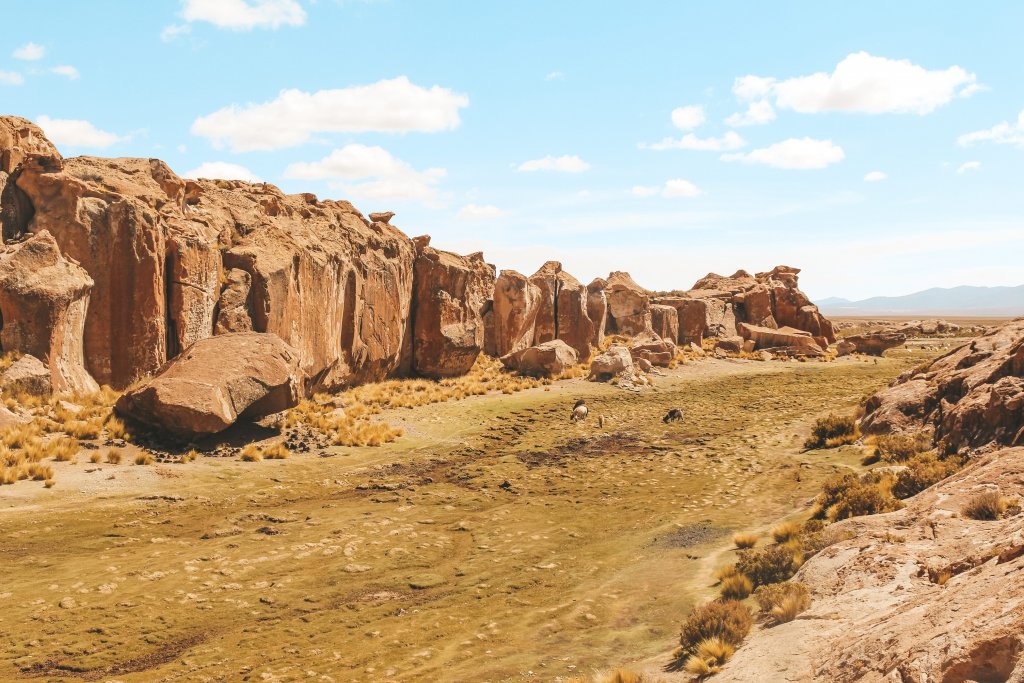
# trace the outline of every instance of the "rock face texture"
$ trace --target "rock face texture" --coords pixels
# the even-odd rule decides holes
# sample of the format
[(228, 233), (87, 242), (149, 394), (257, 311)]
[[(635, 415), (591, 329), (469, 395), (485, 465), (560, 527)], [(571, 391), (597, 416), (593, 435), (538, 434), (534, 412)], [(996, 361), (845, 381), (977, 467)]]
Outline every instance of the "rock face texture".
[(743, 323), (738, 323), (737, 328), (743, 338), (754, 342), (754, 349), (746, 349), (744, 350), (767, 349), (782, 347), (788, 347), (816, 355), (822, 354), (824, 350), (815, 340), (810, 333), (789, 327), (769, 328)]
[(3, 390), (14, 394), (23, 393), (36, 396), (48, 396), (52, 391), (52, 382), (49, 368), (38, 359), (30, 355), (25, 355), (18, 359), (5, 371), (0, 376), (0, 386)]
[(185, 438), (199, 437), (222, 431), (240, 419), (255, 420), (295, 406), (305, 392), (305, 376), (300, 366), (299, 354), (275, 335), (250, 332), (219, 335), (198, 342), (161, 369), (157, 375), (120, 397), (115, 408), (121, 414)]
[(533, 343), (542, 344), (557, 338), (557, 322), (558, 276), (562, 268), (561, 263), (554, 261), (548, 261), (530, 278), (530, 282), (536, 286), (539, 293), (539, 303), (535, 325)]
[(629, 351), (634, 361), (644, 360), (655, 366), (668, 367), (676, 354), (676, 345), (668, 338), (662, 338), (655, 334), (638, 337), (630, 344)]
[(493, 300), (495, 335), (495, 348), (497, 355), (501, 357), (528, 347), (532, 345), (540, 303), (540, 289), (530, 279), (514, 270), (502, 270), (496, 280)]
[(675, 344), (679, 342), (680, 338), (679, 327), (679, 317), (678, 310), (673, 306), (661, 304), (651, 304), (650, 307), (653, 332), (660, 337), (668, 340)]
[(607, 333), (614, 333), (629, 336), (635, 336), (651, 331), (650, 299), (648, 292), (638, 285), (627, 272), (616, 271), (610, 274), (605, 287), (605, 294), (608, 302)]
[(923, 368), (900, 377), (894, 384), (871, 397), (866, 404), (866, 414), (862, 421), (862, 429), (869, 434), (933, 429), (936, 439), (952, 449), (975, 448), (990, 444), (1007, 446), (1024, 445), (1024, 318), (1005, 324), (944, 355)]
[(0, 314), (3, 326), (0, 330), (0, 343), (5, 351), (17, 351), (34, 356), (44, 362), (50, 373), (52, 389), (57, 392), (90, 393), (99, 388), (84, 366), (83, 334), (93, 281), (83, 269), (63, 257), (54, 238), (45, 230), (8, 249), (0, 255)]
[(905, 343), (907, 338), (905, 334), (898, 332), (888, 332), (885, 331), (847, 337), (842, 341), (853, 345), (855, 351), (870, 355), (881, 356), (886, 350), (901, 346)]
[(595, 338), (599, 336), (603, 339), (603, 333), (598, 334), (595, 329), (595, 324), (589, 316), (589, 290), (567, 272), (561, 271), (557, 276), (556, 321), (556, 338), (562, 340), (576, 351), (580, 362), (586, 362), (591, 356), (591, 346)]
[[(903, 511), (855, 518), (834, 524), (835, 530), (853, 537), (827, 548), (804, 564), (793, 580), (809, 586), (813, 605), (792, 622), (753, 631), (715, 680), (734, 681), (911, 682), (1024, 681), (1024, 513), (993, 521), (976, 521), (959, 513), (970, 497), (989, 490), (1007, 495), (1018, 493), (1024, 485), (1024, 448), (1000, 450), (976, 461), (957, 474), (908, 500)], [(945, 571), (951, 577), (942, 586), (929, 579)]]
[(577, 364), (578, 357), (574, 349), (561, 340), (553, 340), (517, 351), (502, 357), (501, 361), (507, 368), (515, 370), (525, 375), (538, 376), (554, 376)]
[(590, 369), (590, 379), (606, 380), (623, 373), (633, 372), (633, 360), (629, 349), (623, 346), (613, 345), (605, 352), (593, 358)]
[(495, 283), (495, 268), (485, 262), (481, 252), (463, 256), (434, 249), (422, 243), (417, 243), (418, 252), (415, 264), (415, 288), (413, 298), (414, 341), (413, 371), (418, 374), (434, 378), (457, 376), (467, 373), (484, 348), (485, 328), (483, 317), (489, 310)]
[(599, 349), (604, 343), (608, 306), (605, 290), (607, 284), (605, 280), (596, 277), (587, 287), (587, 313), (594, 327), (591, 344)]
[(232, 268), (226, 275), (226, 282), (223, 286), (217, 305), (217, 315), (214, 333), (219, 334), (238, 332), (252, 331), (253, 324), (250, 312), (251, 305), (250, 296), (252, 279), (247, 271)]

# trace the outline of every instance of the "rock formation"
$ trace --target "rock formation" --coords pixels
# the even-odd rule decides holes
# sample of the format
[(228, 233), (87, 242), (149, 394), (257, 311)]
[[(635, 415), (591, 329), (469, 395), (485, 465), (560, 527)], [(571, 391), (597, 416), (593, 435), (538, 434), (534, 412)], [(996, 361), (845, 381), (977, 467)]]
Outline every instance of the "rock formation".
[(530, 278), (530, 282), (536, 286), (538, 291), (538, 304), (537, 315), (534, 330), (533, 344), (542, 344), (557, 338), (557, 324), (556, 315), (558, 296), (558, 275), (561, 271), (561, 263), (554, 261), (548, 261), (535, 273)]
[(530, 279), (514, 270), (502, 270), (496, 280), (493, 298), (495, 337), (495, 352), (500, 357), (530, 347), (533, 343), (538, 312), (540, 307), (540, 289)]
[(462, 375), (469, 371), (484, 347), (485, 337), (484, 315), (488, 312), (495, 283), (494, 267), (486, 263), (480, 252), (464, 256), (434, 249), (418, 241), (415, 268), (413, 303), (414, 336), (413, 341), (413, 371), (420, 375), (437, 378)]
[(595, 332), (595, 324), (589, 316), (589, 290), (567, 272), (561, 271), (557, 276), (556, 323), (556, 338), (562, 340), (576, 351), (580, 362), (585, 362), (591, 358), (591, 348), (597, 336), (603, 340), (603, 333)]
[(936, 439), (949, 449), (976, 448), (989, 444), (1009, 446), (1024, 445), (1024, 318), (1005, 324), (940, 357), (924, 367), (901, 376), (894, 384), (871, 397), (866, 404), (866, 414), (862, 421), (862, 429), (867, 433), (881, 433), (932, 430)]
[(905, 343), (907, 338), (904, 333), (881, 331), (872, 333), (851, 336), (844, 338), (843, 342), (853, 345), (855, 351), (869, 355), (880, 356), (887, 350), (901, 346)]
[(217, 315), (214, 333), (219, 334), (234, 332), (253, 331), (253, 322), (250, 314), (251, 306), (250, 295), (252, 279), (247, 271), (236, 269), (232, 269), (227, 272), (226, 281), (221, 291), (217, 305)]
[(576, 351), (562, 340), (553, 340), (538, 345), (525, 348), (502, 357), (501, 361), (508, 368), (526, 375), (538, 377), (548, 377), (558, 375), (579, 362)]
[(52, 380), (49, 368), (38, 359), (30, 355), (24, 355), (16, 361), (0, 375), (0, 387), (5, 392), (16, 395), (21, 394), (27, 394), (33, 396), (49, 396), (52, 391)]
[(634, 336), (652, 331), (649, 294), (633, 280), (627, 272), (616, 271), (610, 274), (604, 289), (608, 304), (606, 332), (629, 336)]
[(587, 313), (594, 327), (591, 343), (594, 347), (601, 348), (604, 343), (608, 306), (605, 291), (607, 284), (605, 280), (596, 277), (587, 287)]
[(299, 354), (275, 335), (252, 332), (219, 335), (199, 341), (167, 364), (153, 377), (121, 396), (115, 407), (120, 414), (185, 438), (194, 438), (221, 432), (241, 418), (253, 421), (296, 405), (305, 392), (305, 377), (301, 369)]
[(45, 363), (50, 373), (52, 389), (57, 392), (90, 393), (99, 388), (85, 368), (83, 353), (83, 334), (93, 281), (82, 268), (63, 257), (54, 238), (44, 230), (17, 245), (9, 246), (0, 256), (0, 318), (2, 325), (0, 340), (4, 351), (16, 351), (34, 356)]
[(674, 343), (679, 343), (680, 338), (679, 327), (679, 314), (677, 309), (673, 306), (661, 304), (650, 304), (652, 328), (653, 332), (660, 337), (669, 340)]
[(590, 369), (590, 379), (607, 380), (624, 373), (631, 373), (633, 369), (633, 360), (629, 349), (623, 346), (613, 345), (605, 352), (593, 358)]
[(808, 332), (789, 327), (770, 328), (738, 322), (737, 329), (744, 340), (754, 341), (754, 349), (745, 350), (764, 349), (772, 349), (782, 347), (788, 347), (812, 355), (820, 355), (825, 351)]

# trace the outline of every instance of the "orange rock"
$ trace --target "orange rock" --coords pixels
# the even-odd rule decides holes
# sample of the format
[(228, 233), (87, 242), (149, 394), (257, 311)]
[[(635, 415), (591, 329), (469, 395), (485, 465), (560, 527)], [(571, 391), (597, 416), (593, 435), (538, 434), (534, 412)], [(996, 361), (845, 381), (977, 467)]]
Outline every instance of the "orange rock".
[(594, 326), (591, 342), (593, 346), (599, 348), (603, 346), (604, 342), (608, 308), (605, 290), (607, 284), (605, 280), (596, 277), (587, 287), (587, 310), (588, 316)]
[(679, 339), (679, 315), (677, 309), (673, 306), (661, 304), (651, 304), (650, 306), (653, 332), (658, 336), (676, 343)]
[(651, 319), (649, 293), (637, 284), (628, 273), (617, 271), (610, 274), (605, 289), (608, 305), (607, 332), (633, 336), (651, 332)]
[(502, 363), (507, 367), (526, 375), (543, 377), (557, 375), (578, 363), (578, 357), (576, 351), (562, 340), (553, 340), (548, 342), (516, 351), (501, 358)]
[(253, 330), (249, 301), (251, 285), (251, 276), (245, 270), (233, 269), (226, 274), (226, 280), (218, 301), (215, 334), (223, 334), (233, 332), (244, 332)]
[(556, 327), (556, 337), (565, 342), (577, 352), (579, 362), (586, 362), (591, 356), (592, 352), (591, 345), (596, 335), (595, 326), (588, 313), (589, 295), (588, 289), (566, 271), (560, 271), (557, 276)]
[(823, 349), (808, 332), (788, 327), (783, 327), (775, 329), (742, 323), (738, 323), (737, 329), (742, 337), (755, 343), (755, 349), (764, 349), (784, 347), (790, 347), (806, 353), (817, 354), (823, 353)]
[(538, 312), (541, 305), (539, 287), (525, 276), (513, 270), (502, 270), (496, 280), (493, 301), (496, 352), (499, 357), (530, 347), (533, 343)]
[(533, 345), (539, 345), (557, 338), (557, 328), (556, 311), (558, 296), (558, 275), (561, 271), (561, 264), (556, 261), (548, 261), (535, 273), (530, 278), (530, 282), (537, 287), (539, 294), (539, 302), (534, 329)]
[(44, 362), (49, 369), (53, 391), (90, 394), (99, 388), (84, 366), (82, 338), (93, 281), (82, 268), (63, 257), (52, 235), (44, 230), (0, 254), (0, 311), (3, 323), (0, 340), (5, 351), (17, 351), (34, 356)]

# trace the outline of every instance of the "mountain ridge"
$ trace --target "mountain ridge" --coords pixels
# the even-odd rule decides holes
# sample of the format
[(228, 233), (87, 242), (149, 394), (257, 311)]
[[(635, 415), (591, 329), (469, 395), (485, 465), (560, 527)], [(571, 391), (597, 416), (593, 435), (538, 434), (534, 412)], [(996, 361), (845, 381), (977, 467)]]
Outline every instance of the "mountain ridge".
[(851, 300), (840, 297), (825, 297), (817, 301), (820, 310), (827, 315), (864, 315), (887, 314), (914, 315), (954, 315), (1009, 316), (1024, 315), (1024, 285), (990, 287), (963, 285), (949, 288), (936, 287), (900, 296), (879, 296), (858, 300)]

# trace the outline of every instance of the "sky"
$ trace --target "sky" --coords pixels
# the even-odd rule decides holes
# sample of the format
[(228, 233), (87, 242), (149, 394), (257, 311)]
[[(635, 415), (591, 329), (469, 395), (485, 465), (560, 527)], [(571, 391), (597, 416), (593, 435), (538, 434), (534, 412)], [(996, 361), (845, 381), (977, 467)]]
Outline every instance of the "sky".
[(465, 253), (482, 250), (489, 262), (529, 274), (551, 259), (584, 281), (622, 269), (650, 289), (686, 289), (708, 272), (763, 271), (781, 263), (802, 268), (801, 285), (812, 297), (898, 295), (936, 286), (1024, 284), (1024, 40), (1024, 3), (788, 2), (354, 0), (0, 0), (6, 31), (0, 31), (0, 111), (37, 121), (65, 155), (159, 157), (183, 176), (257, 179), (324, 198), (349, 200), (363, 212), (396, 211), (392, 223), (411, 235), (430, 234), (436, 247)]

